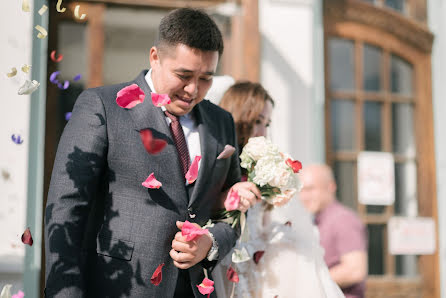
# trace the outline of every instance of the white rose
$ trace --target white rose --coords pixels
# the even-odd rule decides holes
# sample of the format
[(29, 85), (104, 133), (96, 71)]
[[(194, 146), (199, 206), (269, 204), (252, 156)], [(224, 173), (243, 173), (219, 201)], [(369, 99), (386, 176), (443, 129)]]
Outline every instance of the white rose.
[(280, 161), (276, 166), (274, 170), (274, 177), (270, 180), (268, 184), (274, 187), (282, 188), (288, 185), (292, 173), (287, 165), (282, 161)]
[(287, 190), (283, 190), (281, 194), (277, 195), (272, 198), (271, 202), (275, 207), (282, 206), (288, 203), (293, 196), (295, 195), (296, 191), (296, 189), (285, 189)]
[(249, 157), (255, 161), (257, 161), (263, 157), (267, 155), (274, 155), (278, 154), (278, 148), (268, 140), (264, 137), (253, 137), (248, 140), (248, 142), (243, 149), (243, 150), (242, 154), (244, 151)]

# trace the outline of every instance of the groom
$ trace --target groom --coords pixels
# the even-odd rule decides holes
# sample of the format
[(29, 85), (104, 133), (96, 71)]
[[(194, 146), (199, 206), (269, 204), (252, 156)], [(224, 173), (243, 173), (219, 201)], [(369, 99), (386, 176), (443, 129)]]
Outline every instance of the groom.
[[(203, 98), (212, 84), (212, 79), (223, 50), (222, 36), (215, 23), (203, 12), (191, 9), (179, 9), (171, 12), (160, 23), (158, 40), (150, 52), (151, 70), (142, 72), (133, 82), (85, 90), (78, 98), (70, 120), (66, 126), (60, 141), (53, 170), (45, 215), (46, 297), (202, 297), (197, 288), (204, 278), (203, 268), (211, 268), (230, 251), (239, 233), (225, 223), (218, 223), (208, 229), (210, 233), (188, 242), (180, 231), (185, 220), (202, 226), (208, 221), (212, 208), (218, 203), (217, 199), (241, 178), (237, 151), (229, 150), (237, 144), (232, 116)], [(116, 101), (117, 94), (121, 89), (136, 83), (145, 93), (145, 100), (132, 108), (121, 108)], [(167, 146), (159, 154), (148, 154), (141, 140), (140, 131), (150, 128), (155, 138), (167, 140)], [(185, 181), (185, 174), (195, 156), (201, 156), (197, 181), (190, 183)], [(151, 92), (170, 95), (171, 103), (161, 109), (152, 103)], [(141, 185), (152, 172), (162, 184), (160, 189), (147, 188)], [(252, 183), (241, 183), (236, 186), (257, 193)], [(256, 197), (244, 198), (253, 203)]]

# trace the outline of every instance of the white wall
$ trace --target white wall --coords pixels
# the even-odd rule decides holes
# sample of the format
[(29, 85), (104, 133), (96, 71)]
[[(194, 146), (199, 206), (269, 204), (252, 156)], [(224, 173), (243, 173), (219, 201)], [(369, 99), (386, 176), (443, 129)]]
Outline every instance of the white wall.
[[(0, 249), (0, 288), (7, 282), (13, 284), (12, 292), (14, 293), (23, 288), (22, 278), (23, 270), (23, 261), (26, 247), (21, 243), (20, 237), (25, 229), (26, 215), (29, 126), (30, 95), (17, 95), (18, 89), (29, 76), (21, 71), (21, 67), (25, 64), (31, 65), (31, 55), (32, 47), (31, 43), (33, 31), (32, 26), (32, 12), (22, 12), (21, 7), (22, 1), (2, 1), (0, 5), (2, 16), (0, 20), (0, 42), (1, 46), (0, 71), (0, 146), (1, 150), (0, 159)], [(24, 141), (20, 146), (11, 141), (11, 134), (19, 134)], [(12, 67), (16, 67), (18, 72), (14, 78), (7, 78), (6, 73), (10, 72)]]
[[(296, 159), (302, 161), (304, 165), (313, 162), (321, 162), (323, 158), (320, 153), (324, 149), (323, 138), (323, 126), (317, 124), (324, 119), (319, 119), (318, 112), (314, 110), (315, 106), (315, 88), (323, 88), (323, 86), (315, 86), (314, 73), (315, 66), (314, 59), (314, 5), (318, 5), (319, 1), (289, 0), (259, 0), (259, 18), (261, 37), (261, 82), (276, 102), (270, 132), (270, 137), (283, 150), (289, 153)], [(314, 133), (321, 137), (314, 138)]]
[(441, 278), (440, 282), (441, 286), (441, 297), (446, 298), (446, 198), (446, 136), (444, 133), (444, 127), (446, 127), (446, 120), (443, 113), (446, 112), (446, 85), (444, 84), (446, 76), (446, 21), (444, 17), (446, 14), (446, 5), (443, 0), (428, 0), (428, 17), (430, 29), (434, 33), (435, 37), (432, 58), (432, 82), (435, 138), (437, 187), (438, 217), (439, 225), (438, 229), (440, 253), (440, 270)]

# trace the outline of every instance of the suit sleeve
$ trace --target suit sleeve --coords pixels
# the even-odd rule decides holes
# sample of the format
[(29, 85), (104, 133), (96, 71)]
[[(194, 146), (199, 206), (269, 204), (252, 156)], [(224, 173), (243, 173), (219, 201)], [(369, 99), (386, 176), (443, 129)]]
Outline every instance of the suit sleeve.
[(53, 169), (45, 212), (45, 223), (46, 297), (85, 297), (85, 273), (83, 267), (82, 245), (93, 200), (98, 192), (100, 182), (106, 164), (107, 144), (106, 118), (105, 111), (102, 101), (96, 91), (86, 90), (79, 96), (74, 107), (71, 118), (65, 128), (60, 140)]
[[(231, 251), (240, 235), (240, 229), (238, 225), (234, 230), (229, 224), (222, 222), (216, 222), (214, 227), (208, 229), (213, 235), (218, 245), (218, 260), (211, 262), (207, 267), (211, 268), (221, 260)], [(234, 184), (240, 181), (241, 177), (241, 172), (239, 158), (239, 152), (237, 144), (237, 140), (233, 118), (229, 115), (231, 124), (232, 138), (231, 142), (237, 150), (234, 153), (231, 157), (231, 163), (229, 171), (225, 181), (223, 191), (229, 188)]]

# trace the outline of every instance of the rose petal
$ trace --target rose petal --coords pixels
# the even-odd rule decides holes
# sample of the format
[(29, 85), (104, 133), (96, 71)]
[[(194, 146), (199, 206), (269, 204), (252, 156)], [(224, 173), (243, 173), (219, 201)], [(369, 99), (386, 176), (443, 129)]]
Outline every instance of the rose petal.
[(22, 11), (26, 12), (30, 12), (30, 7), (29, 0), (23, 0), (22, 5)]
[(18, 93), (18, 95), (27, 95), (31, 94), (35, 91), (37, 90), (40, 85), (41, 84), (37, 81), (35, 80), (29, 81), (31, 80), (26, 80), (23, 85), (19, 88)]
[(132, 84), (121, 89), (117, 94), (117, 96), (116, 101), (119, 106), (123, 108), (130, 109), (143, 102), (145, 97), (145, 95), (142, 89), (136, 84)]
[(13, 77), (17, 74), (17, 70), (14, 66), (11, 70), (11, 72), (7, 73), (7, 77), (9, 78)]
[(63, 85), (60, 83), (57, 84), (59, 89), (64, 90), (66, 90), (69, 86), (70, 85), (69, 81), (65, 80), (64, 84)]
[(292, 222), (291, 221), (287, 221), (287, 223), (286, 221), (284, 225), (287, 226), (291, 227), (292, 226)]
[(30, 73), (29, 72), (31, 68), (31, 65), (24, 64), (21, 69), (22, 71), (22, 72), (26, 73)]
[(23, 294), (25, 293), (20, 290), (18, 292), (19, 293), (17, 293), (11, 296), (13, 297), (10, 298), (22, 298), (26, 295)]
[(158, 286), (162, 281), (162, 267), (166, 264), (162, 263), (156, 269), (152, 275), (151, 279), (151, 283), (156, 286)]
[(81, 20), (85, 19), (86, 15), (87, 14), (81, 13), (83, 14), (79, 16), (79, 11), (80, 5), (76, 5), (75, 7), (74, 14), (77, 19)]
[(157, 107), (165, 106), (166, 105), (171, 103), (171, 100), (168, 94), (158, 94), (154, 92), (151, 92), (152, 103)]
[(250, 258), (248, 253), (245, 247), (244, 246), (241, 250), (237, 249), (234, 249), (234, 251), (232, 254), (232, 262), (236, 263), (240, 263), (248, 261)]
[(145, 187), (151, 189), (159, 189), (162, 185), (162, 183), (158, 181), (155, 177), (154, 173), (151, 173), (148, 177), (142, 184)]
[(149, 154), (155, 154), (159, 153), (164, 149), (167, 144), (166, 140), (153, 138), (153, 135), (150, 129), (144, 129), (140, 131), (140, 136), (144, 147)]
[(289, 157), (286, 161), (286, 164), (291, 167), (294, 173), (298, 173), (302, 168), (302, 164), (301, 162), (297, 160), (293, 160), (290, 158)]
[(19, 145), (23, 143), (23, 140), (20, 135), (16, 135), (14, 134), (10, 136), (12, 137), (11, 138), (14, 143)]
[(237, 210), (237, 209), (239, 206), (240, 201), (240, 197), (237, 191), (235, 191), (231, 188), (224, 203), (225, 209), (228, 211)]
[(236, 271), (230, 266), (227, 271), (226, 274), (227, 279), (232, 282), (237, 283), (239, 282), (239, 277)]
[(61, 55), (60, 53), (57, 58), (55, 57), (56, 51), (57, 50), (53, 50), (50, 55), (51, 60), (54, 62), (58, 62), (62, 61), (63, 57), (62, 53)]
[(51, 74), (49, 79), (51, 83), (56, 84), (58, 83), (58, 80), (56, 78), (60, 73), (60, 71), (56, 71)]
[(30, 246), (34, 245), (33, 244), (33, 239), (29, 228), (27, 228), (24, 233), (23, 233), (21, 237), (22, 243), (27, 244)]
[(57, 5), (56, 3), (56, 8), (57, 12), (62, 13), (66, 11), (66, 8), (61, 8), (62, 0), (58, 0)]
[(205, 277), (200, 285), (197, 285), (199, 292), (204, 295), (209, 294), (211, 294), (214, 290), (214, 286), (213, 288), (214, 283), (213, 281)]
[(40, 16), (41, 14), (41, 16), (47, 11), (48, 7), (49, 6), (43, 5), (42, 6), (39, 10), (38, 12)]
[(263, 256), (265, 252), (266, 251), (256, 251), (253, 255), (253, 259), (256, 265), (257, 264), (258, 264), (260, 260)]
[(48, 33), (46, 29), (39, 25), (37, 25), (36, 24), (35, 29), (39, 31), (39, 34), (38, 32), (37, 36), (39, 39), (43, 39), (47, 37)]
[(77, 81), (81, 79), (81, 74), (77, 74), (73, 79), (73, 81)]
[(11, 290), (10, 292), (12, 285), (10, 284), (5, 284), (0, 294), (0, 297), (3, 298), (7, 298), (11, 297)]
[(68, 112), (66, 113), (65, 114), (65, 120), (68, 121), (70, 120), (72, 113), (73, 112)]
[(191, 241), (200, 236), (208, 233), (208, 231), (209, 230), (200, 228), (186, 220), (183, 225), (182, 228), (182, 235), (185, 236), (186, 236), (186, 241)]
[(197, 155), (198, 156), (195, 156), (194, 160), (191, 165), (188, 171), (185, 176), (185, 177), (189, 184), (192, 184), (197, 179), (198, 175), (198, 169), (199, 161), (201, 160), (201, 156)]

